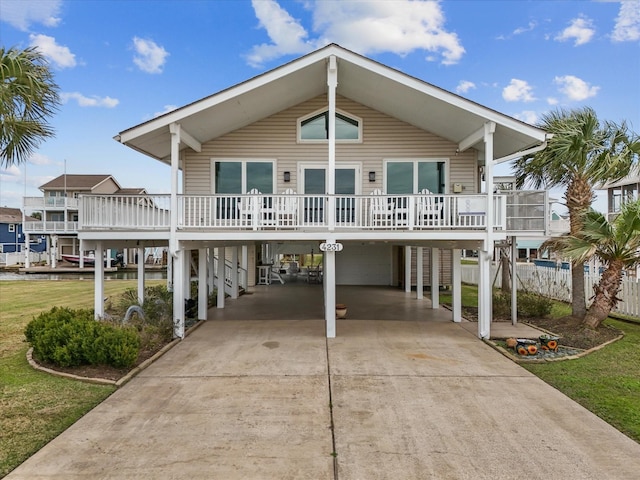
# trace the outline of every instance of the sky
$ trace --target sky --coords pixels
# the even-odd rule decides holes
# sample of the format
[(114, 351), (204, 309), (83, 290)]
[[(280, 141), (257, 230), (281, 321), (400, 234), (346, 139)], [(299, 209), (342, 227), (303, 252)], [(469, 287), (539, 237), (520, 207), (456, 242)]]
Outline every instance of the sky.
[[(333, 42), (451, 92), (531, 124), (537, 124), (546, 112), (590, 106), (602, 121), (627, 122), (633, 131), (640, 132), (640, 0), (607, 1), (471, 0), (340, 0), (176, 0), (0, 0), (0, 46), (21, 48), (36, 46), (49, 61), (63, 103), (51, 122), (57, 136), (42, 143), (26, 165), (0, 170), (0, 206), (21, 208), (23, 196), (42, 196), (39, 186), (62, 174), (112, 174), (123, 188), (141, 187), (152, 193), (170, 193), (170, 168), (114, 141), (113, 137), (123, 130), (247, 80)], [(509, 166), (500, 166), (495, 174), (510, 175)], [(606, 208), (601, 195), (595, 207)]]

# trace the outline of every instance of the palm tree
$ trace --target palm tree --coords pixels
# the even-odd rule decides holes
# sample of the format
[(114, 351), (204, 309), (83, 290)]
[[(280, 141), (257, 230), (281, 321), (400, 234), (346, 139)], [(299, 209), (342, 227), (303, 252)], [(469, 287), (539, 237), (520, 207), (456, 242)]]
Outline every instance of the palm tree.
[(54, 81), (46, 59), (34, 46), (21, 51), (13, 47), (7, 50), (0, 46), (0, 165), (5, 167), (25, 163), (42, 141), (55, 135), (46, 118), (55, 112), (60, 104), (57, 85)]
[(584, 217), (583, 229), (578, 236), (568, 236), (559, 240), (558, 245), (563, 253), (570, 258), (583, 262), (594, 256), (598, 257), (605, 267), (599, 282), (594, 288), (594, 294), (593, 302), (589, 308), (584, 319), (584, 324), (592, 328), (597, 328), (608, 316), (619, 300), (617, 296), (621, 284), (623, 271), (640, 266), (640, 200), (623, 205), (620, 214), (610, 223), (603, 214), (594, 210), (588, 211)]
[[(586, 107), (581, 109), (553, 111), (542, 117), (539, 127), (553, 135), (545, 149), (533, 155), (522, 157), (514, 162), (514, 170), (518, 187), (529, 184), (536, 188), (564, 187), (565, 191), (564, 196), (570, 219), (570, 235), (577, 236), (582, 229), (584, 214), (590, 207), (594, 198), (594, 186), (609, 181), (616, 181), (628, 175), (633, 165), (637, 163), (640, 152), (640, 143), (637, 135), (629, 130), (624, 122), (620, 125), (610, 122), (601, 123), (593, 109)], [(572, 317), (584, 318), (586, 311), (584, 287), (584, 271), (581, 262), (575, 261), (572, 265)]]

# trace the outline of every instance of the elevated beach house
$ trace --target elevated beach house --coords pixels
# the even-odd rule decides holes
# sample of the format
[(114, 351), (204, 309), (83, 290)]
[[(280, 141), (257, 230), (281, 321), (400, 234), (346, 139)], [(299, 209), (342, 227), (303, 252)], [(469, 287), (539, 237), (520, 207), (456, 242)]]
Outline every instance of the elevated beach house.
[[(121, 132), (116, 138), (120, 143), (171, 166), (171, 195), (81, 195), (79, 234), (86, 248), (94, 248), (98, 257), (105, 248), (169, 245), (176, 337), (184, 336), (185, 300), (189, 295), (191, 278), (198, 279), (198, 318), (206, 319), (208, 289), (218, 287), (218, 308), (224, 308), (224, 292), (237, 296), (238, 288), (260, 283), (260, 271), (272, 268), (269, 251), (323, 253), (321, 285), (325, 309), (317, 317), (326, 319), (326, 336), (336, 336), (336, 289), (343, 285), (384, 285), (403, 289), (421, 299), (426, 286), (431, 285), (431, 303), (425, 302), (425, 317), (439, 305), (439, 285), (451, 286), (454, 295), (452, 321), (461, 321), (460, 249), (478, 251), (479, 299), (478, 336), (489, 337), (491, 316), (491, 262), (495, 243), (520, 235), (544, 237), (547, 233), (548, 199), (545, 191), (501, 191), (493, 186), (494, 165), (545, 148), (546, 132), (333, 44), (218, 93)], [(95, 289), (95, 315), (104, 313), (102, 267), (97, 265)]]

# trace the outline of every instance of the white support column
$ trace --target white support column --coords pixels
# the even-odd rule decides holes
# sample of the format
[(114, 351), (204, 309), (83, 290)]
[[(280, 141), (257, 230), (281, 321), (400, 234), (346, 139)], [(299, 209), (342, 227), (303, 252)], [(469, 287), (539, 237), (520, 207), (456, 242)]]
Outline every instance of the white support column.
[[(145, 279), (145, 261), (139, 261), (137, 265), (137, 276), (138, 300), (140, 305), (143, 305), (144, 301)], [(139, 259), (144, 259), (144, 247), (137, 247), (137, 254)]]
[(216, 273), (215, 264), (215, 248), (211, 247), (207, 249), (208, 273), (208, 278), (207, 282), (208, 286), (208, 293), (210, 294), (214, 291), (215, 287), (215, 277)]
[(98, 259), (102, 259), (103, 253), (103, 249), (102, 242), (96, 242), (95, 253), (96, 257), (94, 273), (94, 318), (99, 319), (104, 317), (104, 265), (102, 261), (98, 261)]
[(55, 269), (57, 266), (57, 258), (58, 240), (58, 236), (53, 234), (52, 239), (51, 254), (51, 267)]
[(245, 290), (248, 288), (248, 266), (249, 262), (248, 251), (248, 246), (244, 244), (241, 248), (241, 266), (242, 272), (240, 284)]
[(511, 261), (510, 265), (511, 269), (511, 310), (512, 324), (515, 325), (517, 324), (517, 267), (516, 263), (517, 255), (517, 240), (514, 235), (511, 239)]
[[(325, 317), (326, 323), (326, 334), (327, 338), (335, 338), (336, 334), (336, 314), (335, 310), (336, 300), (336, 284), (335, 263), (336, 252), (332, 251), (327, 251), (324, 255), (324, 270), (323, 274), (324, 278)], [(328, 243), (332, 243), (335, 241), (327, 240)]]
[(452, 304), (453, 322), (461, 322), (462, 318), (462, 293), (461, 270), (461, 249), (452, 249)]
[(424, 251), (423, 247), (416, 247), (416, 281), (417, 286), (416, 288), (417, 292), (416, 299), (424, 299), (424, 276), (423, 272), (424, 260)]
[(479, 308), (478, 311), (478, 334), (479, 338), (490, 338), (490, 326), (492, 313), (491, 309), (492, 305), (491, 272), (491, 252), (484, 250), (490, 247), (486, 245), (479, 252), (479, 256), (478, 260), (480, 272), (479, 282), (478, 297)]
[(198, 320), (207, 320), (208, 301), (207, 274), (207, 248), (200, 248), (198, 251)]
[(231, 298), (236, 300), (239, 296), (239, 286), (238, 263), (238, 247), (233, 245), (232, 250), (232, 256), (231, 263), (232, 265), (231, 276), (232, 289)]
[(217, 248), (218, 254), (217, 275), (218, 279), (217, 286), (217, 308), (224, 308), (225, 300), (225, 247), (223, 246)]
[[(112, 266), (112, 251), (109, 247), (106, 251), (106, 266), (107, 268), (111, 268)], [(98, 258), (96, 258), (96, 262), (98, 262)]]
[(79, 242), (79, 268), (84, 268), (84, 242), (85, 241), (81, 240)]
[(171, 292), (175, 289), (173, 287), (174, 283), (174, 273), (173, 275), (174, 267), (174, 259), (173, 255), (169, 254), (167, 257), (167, 289), (170, 293)]
[(336, 90), (338, 82), (337, 75), (337, 58), (333, 55), (329, 57), (327, 76), (328, 92), (328, 173), (328, 179), (327, 192), (329, 195), (328, 207), (326, 211), (328, 223), (328, 228), (331, 232), (335, 227), (335, 159), (336, 161), (335, 150), (336, 139), (335, 132), (336, 98)]
[(412, 251), (412, 246), (405, 246), (405, 290), (406, 294), (411, 292), (411, 279)]
[(51, 236), (47, 234), (46, 239), (46, 257), (47, 261), (46, 262), (47, 266), (52, 266), (52, 248)]
[(171, 190), (170, 205), (171, 209), (170, 216), (170, 227), (169, 250), (169, 254), (175, 256), (177, 249), (177, 241), (176, 237), (178, 214), (178, 205), (179, 175), (179, 162), (181, 134), (181, 128), (179, 124), (174, 123), (170, 124), (171, 142)]
[(178, 250), (173, 257), (173, 310), (174, 332), (174, 338), (184, 338), (185, 322), (185, 305), (184, 276), (185, 252)]
[(439, 298), (440, 274), (440, 256), (438, 248), (431, 248), (431, 295), (432, 309), (439, 309), (440, 305)]
[(24, 251), (25, 255), (25, 258), (24, 262), (25, 268), (30, 268), (30, 247), (29, 249), (30, 241), (30, 234), (28, 233), (23, 233), (25, 240), (25, 247)]

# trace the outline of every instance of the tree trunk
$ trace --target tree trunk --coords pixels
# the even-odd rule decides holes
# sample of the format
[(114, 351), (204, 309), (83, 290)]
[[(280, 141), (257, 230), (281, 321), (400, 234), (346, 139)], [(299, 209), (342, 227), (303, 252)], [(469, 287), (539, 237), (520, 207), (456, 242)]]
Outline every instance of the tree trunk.
[(500, 248), (501, 256), (500, 260), (501, 264), (501, 290), (506, 294), (511, 293), (511, 275), (509, 257), (502, 248), (501, 250)]
[(618, 294), (622, 278), (622, 266), (621, 262), (612, 262), (603, 273), (598, 284), (594, 287), (595, 293), (594, 301), (584, 317), (583, 323), (590, 328), (597, 329), (608, 316), (613, 308), (617, 305), (618, 300), (617, 295)]
[[(582, 176), (577, 176), (568, 184), (565, 196), (566, 203), (569, 211), (570, 223), (570, 234), (578, 237), (583, 227), (583, 216), (590, 206), (593, 199), (593, 191), (588, 179)], [(582, 263), (575, 261), (572, 265), (572, 316), (585, 319), (586, 311), (585, 286), (584, 279), (584, 267)]]

